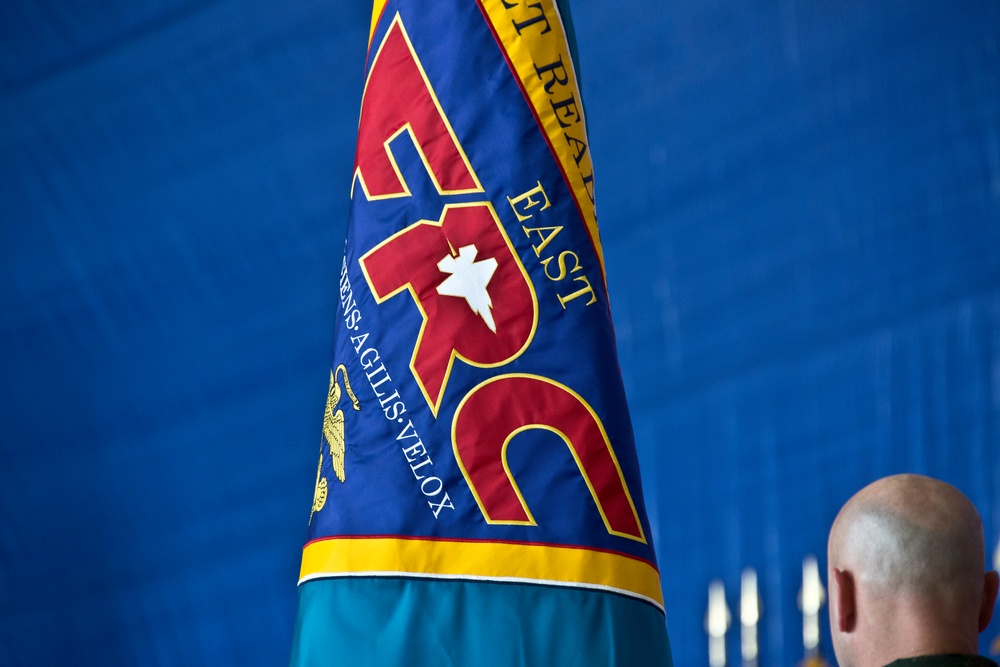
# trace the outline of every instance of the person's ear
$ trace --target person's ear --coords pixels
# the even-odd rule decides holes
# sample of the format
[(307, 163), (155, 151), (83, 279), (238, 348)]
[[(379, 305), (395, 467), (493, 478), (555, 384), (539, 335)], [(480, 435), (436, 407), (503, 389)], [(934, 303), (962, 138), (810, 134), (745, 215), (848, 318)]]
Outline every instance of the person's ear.
[(985, 630), (992, 618), (995, 604), (1000, 586), (1000, 575), (995, 571), (985, 572), (983, 596), (979, 617), (979, 632)]
[(831, 594), (836, 596), (835, 625), (836, 629), (844, 633), (854, 632), (856, 621), (856, 591), (853, 575), (848, 571), (833, 568), (831, 571), (833, 575), (832, 589)]

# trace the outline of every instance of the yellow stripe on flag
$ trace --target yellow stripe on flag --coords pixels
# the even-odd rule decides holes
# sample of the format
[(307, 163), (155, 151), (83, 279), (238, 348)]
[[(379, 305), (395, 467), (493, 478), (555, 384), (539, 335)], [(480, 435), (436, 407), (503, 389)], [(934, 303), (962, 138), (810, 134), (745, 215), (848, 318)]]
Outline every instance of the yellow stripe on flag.
[(299, 583), (319, 578), (353, 576), (396, 576), (522, 582), (607, 590), (646, 600), (662, 610), (663, 602), (658, 572), (650, 563), (618, 553), (563, 546), (479, 541), (412, 539), (390, 537), (360, 538), (341, 537), (313, 541), (304, 548)]
[(373, 0), (372, 18), (371, 19), (369, 39), (369, 50), (378, 21), (388, 0)]
[(603, 274), (604, 262), (597, 224), (594, 200), (594, 175), (581, 96), (571, 54), (558, 9), (554, 0), (539, 0), (529, 3), (505, 3), (501, 0), (480, 0), (481, 5), (519, 78), (541, 123), (585, 223)]

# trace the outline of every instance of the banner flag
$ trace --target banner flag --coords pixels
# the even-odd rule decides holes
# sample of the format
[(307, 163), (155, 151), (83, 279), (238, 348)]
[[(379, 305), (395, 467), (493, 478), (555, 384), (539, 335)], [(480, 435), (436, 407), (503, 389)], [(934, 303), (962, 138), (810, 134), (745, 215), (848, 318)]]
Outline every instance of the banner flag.
[(659, 577), (642, 495), (633, 435), (618, 365), (594, 204), (594, 176), (566, 11), (554, 0), (377, 0), (373, 12), (359, 125), (347, 243), (339, 281), (339, 310), (308, 539), (302, 555), (293, 665), (671, 665)]

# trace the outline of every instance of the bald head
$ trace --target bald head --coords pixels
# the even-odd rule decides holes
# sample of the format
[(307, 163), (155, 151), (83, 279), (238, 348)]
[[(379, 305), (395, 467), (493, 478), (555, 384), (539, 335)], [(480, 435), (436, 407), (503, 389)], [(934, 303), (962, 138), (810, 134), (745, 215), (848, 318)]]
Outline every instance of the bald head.
[(975, 592), (985, 566), (983, 529), (978, 512), (966, 496), (950, 485), (928, 477), (907, 474), (883, 478), (866, 487), (849, 500), (837, 517), (830, 534), (829, 557), (833, 565), (849, 564), (858, 578), (895, 591), (930, 594), (937, 588), (965, 587)]
[[(907, 474), (888, 477), (868, 485), (849, 500), (838, 515), (831, 530), (828, 548), (831, 586), (836, 587), (830, 608), (834, 644), (842, 664), (886, 664), (880, 660), (939, 651), (975, 652), (978, 632), (984, 628), (983, 613), (988, 624), (996, 591), (995, 574), (984, 579), (985, 553), (982, 523), (975, 506), (953, 486), (928, 477)], [(875, 662), (854, 658), (870, 649), (878, 649)]]

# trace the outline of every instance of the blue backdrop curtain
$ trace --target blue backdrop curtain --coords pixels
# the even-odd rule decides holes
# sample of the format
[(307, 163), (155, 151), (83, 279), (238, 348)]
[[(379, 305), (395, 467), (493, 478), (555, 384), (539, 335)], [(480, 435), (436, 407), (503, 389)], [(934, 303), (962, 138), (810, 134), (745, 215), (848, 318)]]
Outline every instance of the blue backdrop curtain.
[[(311, 504), (370, 15), (366, 2), (56, 2), (15, 0), (0, 10), (0, 664), (282, 665), (290, 652), (299, 555)], [(1000, 6), (993, 2), (605, 2), (573, 1), (613, 313), (664, 586), (667, 619), (676, 665), (707, 663), (703, 625), (709, 580), (723, 579), (734, 611), (741, 568), (757, 568), (764, 605), (761, 632), (763, 664), (792, 665), (803, 655), (797, 602), (803, 556), (824, 558), (826, 529), (843, 500), (875, 477), (904, 470), (931, 474), (955, 483), (980, 506), (991, 551), (1000, 537)], [(982, 647), (1000, 632), (994, 622)]]

